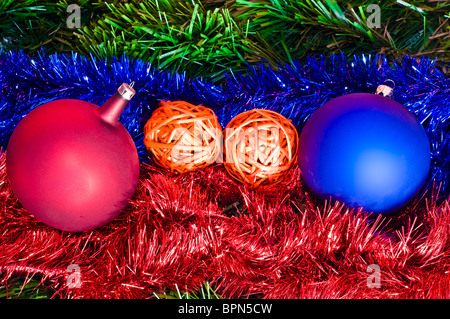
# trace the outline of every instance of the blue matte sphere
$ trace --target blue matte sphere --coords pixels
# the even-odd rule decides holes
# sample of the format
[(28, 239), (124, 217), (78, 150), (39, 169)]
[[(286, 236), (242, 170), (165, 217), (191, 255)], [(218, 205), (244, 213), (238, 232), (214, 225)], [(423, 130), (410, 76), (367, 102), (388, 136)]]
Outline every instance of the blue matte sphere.
[(378, 213), (390, 213), (402, 207), (418, 194), (426, 181), (430, 168), (430, 144), (425, 131), (416, 118), (403, 106), (394, 100), (378, 95), (366, 93), (353, 93), (336, 98), (322, 105), (310, 118), (300, 134), (298, 159), (303, 181), (310, 188), (319, 195), (334, 198), (344, 202), (353, 208), (362, 207), (367, 211)]

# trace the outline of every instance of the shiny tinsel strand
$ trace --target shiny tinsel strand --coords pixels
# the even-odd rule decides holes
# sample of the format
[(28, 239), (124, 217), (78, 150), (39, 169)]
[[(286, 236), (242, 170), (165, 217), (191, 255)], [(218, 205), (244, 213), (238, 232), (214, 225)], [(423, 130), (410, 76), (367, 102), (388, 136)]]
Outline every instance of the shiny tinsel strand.
[[(165, 171), (146, 164), (142, 166), (139, 188), (126, 210), (113, 223), (87, 233), (67, 233), (50, 228), (35, 220), (15, 199), (7, 180), (4, 153), (0, 159), (0, 272), (3, 283), (13, 276), (38, 276), (47, 282), (52, 282), (57, 295), (66, 298), (151, 298), (165, 289), (195, 290), (207, 280), (222, 297), (305, 298), (428, 298), (449, 296), (450, 277), (444, 274), (450, 271), (449, 206), (448, 200), (438, 206), (435, 201), (425, 206), (411, 206), (426, 212), (421, 219), (410, 213), (396, 219), (395, 227), (389, 224), (395, 217), (375, 217), (364, 211), (351, 211), (338, 202), (325, 202), (318, 206), (304, 188), (298, 175), (294, 174), (290, 187), (279, 188), (277, 192), (270, 191), (256, 192), (244, 186), (231, 190), (224, 187), (223, 193), (215, 183), (227, 183), (222, 165), (215, 165), (202, 172), (194, 172), (181, 176), (172, 175)], [(381, 288), (370, 288), (367, 284), (368, 277), (367, 266), (377, 264), (381, 270)], [(73, 264), (80, 265), (81, 288), (70, 288), (67, 281), (70, 275), (66, 267)], [(238, 204), (227, 210), (222, 196), (234, 196)]]
[(271, 68), (262, 63), (239, 73), (229, 71), (223, 84), (215, 84), (205, 79), (191, 79), (180, 73), (169, 74), (159, 71), (143, 61), (122, 56), (111, 60), (102, 60), (73, 53), (47, 55), (43, 49), (38, 54), (31, 56), (19, 51), (0, 52), (0, 147), (6, 148), (9, 137), (17, 123), (32, 109), (45, 102), (63, 98), (75, 98), (102, 105), (122, 82), (134, 82), (138, 92), (122, 115), (120, 120), (129, 131), (137, 146), (141, 161), (146, 163), (148, 154), (143, 144), (143, 127), (160, 100), (183, 100), (195, 104), (202, 104), (213, 109), (218, 116), (222, 128), (236, 115), (252, 108), (272, 109), (292, 120), (299, 132), (309, 117), (325, 102), (341, 95), (356, 92), (375, 92), (377, 86), (389, 78), (395, 82), (395, 99), (404, 105), (417, 117), (424, 127), (430, 140), (432, 151), (432, 168), (425, 190), (431, 190), (433, 186), (440, 186), (440, 200), (450, 194), (449, 176), (450, 170), (450, 136), (448, 132), (450, 109), (450, 80), (436, 60), (425, 57), (420, 58), (406, 57), (400, 60), (388, 61), (383, 55), (356, 55), (349, 62), (343, 54), (326, 56), (311, 56), (301, 63), (297, 61)]
[[(297, 61), (271, 69), (261, 66), (239, 74), (229, 73), (224, 85), (214, 85), (203, 79), (188, 79), (184, 75), (159, 72), (141, 61), (123, 57), (110, 61), (101, 61), (74, 54), (61, 54), (28, 56), (21, 52), (2, 52), (0, 56), (0, 81), (2, 93), (0, 100), (0, 146), (4, 148), (0, 158), (0, 278), (5, 284), (14, 276), (37, 276), (52, 285), (56, 295), (67, 298), (152, 298), (164, 289), (194, 290), (207, 280), (222, 297), (310, 298), (448, 298), (450, 283), (450, 205), (448, 201), (449, 151), (448, 117), (450, 81), (434, 60), (406, 58), (399, 61), (388, 61), (382, 56), (355, 56), (351, 62), (339, 55), (311, 57), (302, 64)], [(373, 92), (378, 84), (388, 78), (396, 81), (395, 98), (413, 112), (424, 125), (432, 145), (432, 169), (428, 184), (416, 200), (394, 215), (381, 217), (362, 211), (350, 210), (338, 202), (317, 200), (302, 184), (298, 170), (293, 170), (286, 183), (261, 191), (252, 190), (232, 180), (220, 163), (203, 170), (176, 176), (151, 164), (142, 142), (142, 127), (161, 99), (180, 99), (214, 108), (223, 127), (234, 115), (253, 107), (270, 108), (290, 118), (300, 130), (310, 115), (327, 100), (351, 92)], [(5, 165), (8, 139), (18, 121), (35, 106), (59, 98), (76, 98), (100, 104), (122, 83), (134, 81), (138, 92), (121, 119), (137, 144), (142, 163), (140, 181), (137, 192), (119, 218), (104, 227), (85, 233), (65, 233), (43, 225), (21, 207), (8, 184)], [(378, 265), (381, 270), (381, 287), (372, 289), (367, 285), (369, 265)], [(80, 266), (81, 288), (70, 288), (68, 265)]]

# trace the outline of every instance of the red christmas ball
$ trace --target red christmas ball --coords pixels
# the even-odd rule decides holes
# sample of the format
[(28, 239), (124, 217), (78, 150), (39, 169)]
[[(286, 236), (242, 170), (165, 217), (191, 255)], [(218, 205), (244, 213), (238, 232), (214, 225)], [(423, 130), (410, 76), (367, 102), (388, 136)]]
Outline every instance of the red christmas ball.
[(6, 161), (7, 175), (14, 193), (21, 204), (40, 221), (57, 229), (76, 232), (91, 230), (104, 225), (116, 218), (127, 204), (129, 198), (133, 196), (139, 179), (139, 159), (134, 141), (118, 119), (125, 106), (134, 94), (133, 88), (125, 84), (101, 107), (84, 101), (69, 99), (53, 101), (42, 105), (33, 110), (20, 121), (10, 138), (6, 153)]

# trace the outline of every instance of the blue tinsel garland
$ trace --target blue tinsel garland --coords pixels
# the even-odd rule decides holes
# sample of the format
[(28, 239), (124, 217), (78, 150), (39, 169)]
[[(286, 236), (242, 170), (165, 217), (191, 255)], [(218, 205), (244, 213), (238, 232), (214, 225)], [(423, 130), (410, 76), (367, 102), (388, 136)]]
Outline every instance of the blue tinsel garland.
[(388, 78), (396, 83), (394, 98), (415, 114), (424, 127), (432, 144), (432, 168), (426, 189), (435, 192), (440, 186), (440, 198), (450, 195), (449, 176), (450, 136), (449, 132), (450, 102), (450, 81), (436, 61), (428, 58), (417, 59), (406, 57), (400, 61), (389, 61), (382, 56), (354, 56), (350, 62), (342, 55), (310, 57), (303, 64), (296, 61), (290, 64), (277, 66), (276, 70), (261, 64), (248, 68), (248, 72), (236, 74), (229, 71), (225, 83), (219, 85), (204, 79), (191, 79), (182, 74), (170, 74), (156, 70), (149, 63), (124, 57), (110, 61), (81, 56), (75, 53), (47, 55), (43, 50), (31, 58), (22, 52), (0, 52), (0, 83), (1, 87), (0, 108), (0, 147), (6, 149), (9, 137), (17, 124), (30, 110), (41, 104), (55, 99), (70, 98), (84, 100), (100, 105), (110, 97), (121, 83), (134, 81), (137, 93), (120, 119), (135, 141), (142, 162), (147, 159), (147, 153), (143, 144), (143, 127), (160, 100), (184, 100), (194, 104), (201, 104), (214, 109), (223, 128), (237, 114), (253, 108), (262, 108), (276, 111), (291, 119), (300, 131), (308, 117), (325, 102), (338, 96), (354, 92), (375, 92), (376, 87)]

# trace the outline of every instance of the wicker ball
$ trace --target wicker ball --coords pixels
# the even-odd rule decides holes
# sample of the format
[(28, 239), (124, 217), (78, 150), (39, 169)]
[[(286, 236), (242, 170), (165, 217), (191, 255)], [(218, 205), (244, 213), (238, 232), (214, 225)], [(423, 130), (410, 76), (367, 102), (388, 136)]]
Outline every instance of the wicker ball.
[(237, 180), (245, 183), (253, 188), (270, 186), (280, 183), (297, 161), (298, 137), (297, 131), (290, 120), (275, 112), (261, 109), (255, 109), (240, 114), (230, 121), (225, 129), (224, 136), (225, 158), (225, 167), (229, 174)]
[(210, 109), (201, 105), (193, 105), (184, 101), (162, 101), (160, 107), (154, 111), (151, 117), (147, 122), (144, 128), (144, 143), (156, 163), (163, 167), (167, 168), (176, 173), (182, 173), (205, 167), (215, 162), (221, 153), (221, 139), (222, 129), (214, 112)]

